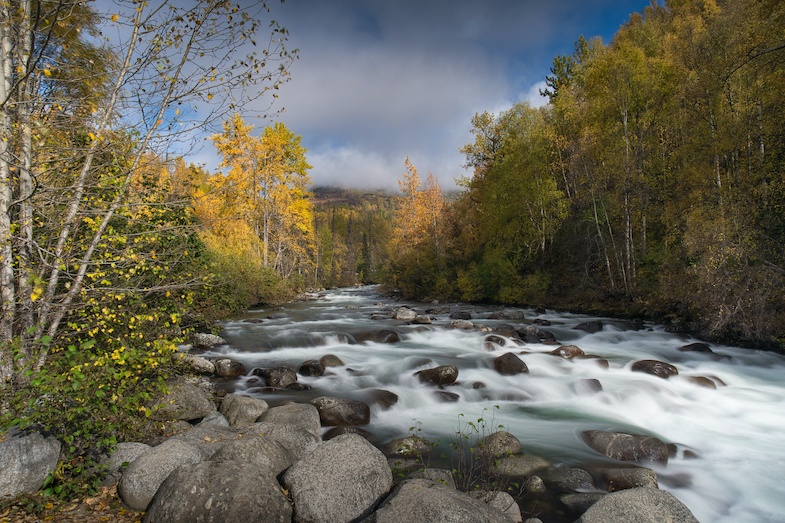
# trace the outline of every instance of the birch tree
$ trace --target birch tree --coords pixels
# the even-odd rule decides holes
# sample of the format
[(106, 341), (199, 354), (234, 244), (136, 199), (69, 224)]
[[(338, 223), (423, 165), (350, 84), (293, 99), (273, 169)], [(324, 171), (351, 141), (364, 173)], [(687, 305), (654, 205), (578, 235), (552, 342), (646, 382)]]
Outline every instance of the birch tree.
[[(80, 306), (79, 302), (112, 221), (127, 204), (134, 177), (151, 152), (162, 155), (176, 144), (180, 151), (187, 150), (202, 131), (210, 129), (235, 108), (276, 88), (288, 78), (288, 67), (296, 54), (285, 49), (287, 31), (270, 21), (269, 36), (256, 36), (268, 21), (268, 8), (263, 2), (252, 9), (228, 1), (204, 0), (185, 3), (122, 1), (106, 4), (117, 11), (100, 13), (77, 0), (10, 0), (0, 2), (0, 233), (0, 384), (12, 383), (27, 370), (41, 368), (47, 360), (48, 344), (38, 342), (56, 337), (66, 317)], [(93, 197), (98, 189), (104, 197)], [(91, 227), (83, 227), (87, 217)]]

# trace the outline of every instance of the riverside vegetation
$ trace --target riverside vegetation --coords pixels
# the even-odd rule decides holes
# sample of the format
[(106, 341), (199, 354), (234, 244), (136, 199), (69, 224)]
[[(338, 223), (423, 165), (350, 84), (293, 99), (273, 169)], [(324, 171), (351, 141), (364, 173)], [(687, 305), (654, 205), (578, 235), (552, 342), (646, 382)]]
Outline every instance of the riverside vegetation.
[[(785, 141), (782, 125), (785, 6), (776, 1), (671, 1), (632, 16), (608, 44), (578, 37), (573, 55), (555, 57), (546, 93), (551, 103), (538, 110), (521, 103), (500, 114), (479, 113), (470, 124), (476, 140), (463, 149), (474, 172), (457, 195), (445, 195), (433, 173), (423, 180), (407, 158), (398, 196), (309, 190), (307, 154), (300, 137), (279, 122), (255, 135), (240, 113), (246, 100), (271, 95), (287, 81), (296, 52), (286, 48), (286, 29), (273, 24), (265, 38), (258, 34), (269, 18), (264, 4), (253, 14), (230, 2), (208, 0), (156, 10), (144, 4), (119, 2), (118, 12), (99, 12), (84, 2), (60, 0), (56, 2), (9, 2), (0, 6), (0, 135), (0, 374), (2, 427), (43, 427), (65, 444), (63, 461), (45, 482), (43, 494), (61, 500), (94, 493), (100, 484), (99, 455), (119, 442), (153, 438), (150, 402), (175, 372), (170, 357), (191, 332), (255, 303), (287, 300), (304, 288), (384, 281), (407, 297), (538, 305), (653, 317), (716, 339), (729, 338), (781, 348), (785, 330)], [(210, 173), (172, 153), (187, 149), (194, 129), (210, 129), (223, 171)], [(103, 43), (101, 31), (115, 24), (127, 29), (125, 41)], [(211, 106), (210, 116), (193, 123), (188, 107)], [(261, 42), (256, 55), (238, 54), (241, 43)]]

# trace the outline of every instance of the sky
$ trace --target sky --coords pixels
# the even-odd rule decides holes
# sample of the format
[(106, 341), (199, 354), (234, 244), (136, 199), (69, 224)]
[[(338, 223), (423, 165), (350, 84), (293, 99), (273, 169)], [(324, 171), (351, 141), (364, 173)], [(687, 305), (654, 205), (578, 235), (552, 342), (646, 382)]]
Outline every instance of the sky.
[[(299, 58), (291, 67), (291, 80), (282, 86), (274, 108), (283, 110), (278, 119), (301, 138), (307, 148), (313, 184), (366, 189), (396, 189), (407, 155), (423, 177), (432, 172), (446, 190), (454, 188), (455, 179), (471, 173), (463, 167), (465, 160), (458, 148), (472, 141), (471, 118), (476, 113), (486, 111), (498, 113), (525, 99), (535, 106), (546, 103), (538, 94), (556, 54), (571, 54), (578, 36), (599, 37), (607, 43), (633, 12), (639, 12), (650, 3), (644, 0), (288, 0), (282, 4), (270, 1), (271, 17), (289, 31), (289, 49), (299, 49)], [(217, 160), (206, 149), (194, 160), (214, 170)], [(268, 101), (258, 101), (262, 108)]]

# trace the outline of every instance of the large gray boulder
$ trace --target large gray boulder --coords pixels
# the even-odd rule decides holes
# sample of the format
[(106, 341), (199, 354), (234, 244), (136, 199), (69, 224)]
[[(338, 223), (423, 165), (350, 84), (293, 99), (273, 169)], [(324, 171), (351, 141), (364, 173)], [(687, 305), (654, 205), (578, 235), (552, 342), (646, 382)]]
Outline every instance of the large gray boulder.
[(582, 432), (582, 439), (589, 447), (609, 458), (639, 463), (652, 463), (667, 464), (669, 456), (669, 451), (666, 444), (653, 436), (595, 430)]
[(0, 438), (0, 498), (11, 497), (24, 493), (34, 493), (42, 487), (47, 476), (56, 469), (59, 459), (61, 448), (60, 442), (53, 436), (46, 437), (37, 432), (24, 432), (14, 431), (5, 435), (5, 439)]
[(293, 499), (295, 508), (295, 521), (301, 523), (334, 523), (354, 521), (369, 514), (377, 504), (388, 492), (393, 484), (392, 474), (386, 459), (382, 453), (362, 437), (354, 434), (344, 434), (324, 443), (305, 458), (293, 464), (283, 476), (283, 482)]
[(226, 418), (231, 427), (243, 427), (255, 423), (269, 408), (267, 402), (262, 399), (236, 394), (228, 394), (223, 399), (219, 410)]
[(140, 456), (152, 448), (150, 445), (138, 442), (124, 442), (117, 444), (115, 451), (110, 455), (102, 459), (101, 463), (106, 466), (107, 475), (102, 484), (107, 485), (115, 484), (121, 479), (123, 467), (129, 465)]
[(144, 523), (189, 523), (193, 522), (210, 523), (239, 522), (256, 523), (289, 523), (292, 517), (292, 507), (273, 476), (259, 475), (255, 464), (236, 461), (205, 462), (180, 466), (164, 481), (151, 503), (144, 519)]
[(321, 426), (352, 426), (367, 425), (370, 421), (371, 414), (369, 406), (362, 402), (346, 398), (322, 396), (314, 399), (310, 403), (318, 409)]
[(238, 430), (230, 427), (216, 424), (200, 424), (196, 426), (172, 436), (169, 440), (177, 440), (188, 444), (200, 450), (205, 460), (209, 458), (222, 447), (232, 441), (245, 437), (245, 433), (238, 432)]
[(153, 420), (176, 420), (191, 421), (207, 417), (211, 413), (217, 410), (210, 393), (198, 386), (186, 381), (171, 381), (166, 384), (167, 388), (167, 393), (153, 402)]
[(322, 442), (322, 438), (298, 426), (289, 424), (263, 421), (254, 424), (246, 428), (246, 431), (251, 434), (256, 434), (279, 443), (291, 454), (293, 462), (301, 459), (309, 454), (319, 446)]
[(257, 421), (288, 425), (293, 426), (310, 433), (321, 438), (321, 425), (319, 411), (315, 406), (308, 404), (289, 403), (268, 409)]
[(123, 474), (118, 486), (118, 493), (125, 504), (136, 511), (145, 511), (164, 480), (180, 465), (198, 463), (204, 459), (202, 452), (194, 446), (176, 439), (170, 439), (159, 445), (150, 449), (132, 462)]
[(668, 521), (682, 523), (698, 523), (698, 521), (686, 506), (671, 494), (665, 491), (651, 488), (635, 488), (612, 493), (604, 496), (595, 503), (578, 519), (576, 523), (659, 523)]
[(368, 521), (378, 523), (511, 523), (512, 519), (504, 513), (481, 500), (456, 490), (445, 484), (425, 479), (409, 479), (400, 484)]
[(270, 476), (275, 477), (289, 467), (293, 461), (292, 456), (280, 442), (268, 437), (250, 434), (245, 437), (231, 442), (221, 447), (209, 460), (215, 462), (245, 462), (254, 464), (258, 473), (268, 472)]

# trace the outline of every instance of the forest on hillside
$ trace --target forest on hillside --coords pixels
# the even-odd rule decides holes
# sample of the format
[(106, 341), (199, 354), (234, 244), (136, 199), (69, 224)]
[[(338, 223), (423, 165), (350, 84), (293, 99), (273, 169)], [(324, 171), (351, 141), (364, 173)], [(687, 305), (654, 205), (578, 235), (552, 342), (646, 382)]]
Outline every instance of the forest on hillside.
[(435, 220), (420, 228), (409, 249), (397, 250), (391, 266), (396, 285), (407, 297), (441, 297), (644, 315), (696, 330), (706, 336), (781, 344), (785, 330), (785, 135), (781, 120), (785, 111), (785, 6), (775, 1), (671, 1), (633, 15), (608, 44), (579, 37), (572, 55), (555, 57), (547, 85), (548, 106), (537, 110), (523, 102), (500, 114), (480, 113), (471, 121), (475, 140), (462, 149), (474, 175), (461, 181), (464, 191)]

